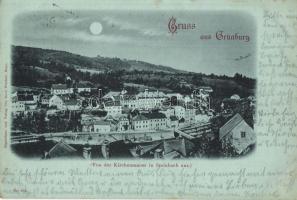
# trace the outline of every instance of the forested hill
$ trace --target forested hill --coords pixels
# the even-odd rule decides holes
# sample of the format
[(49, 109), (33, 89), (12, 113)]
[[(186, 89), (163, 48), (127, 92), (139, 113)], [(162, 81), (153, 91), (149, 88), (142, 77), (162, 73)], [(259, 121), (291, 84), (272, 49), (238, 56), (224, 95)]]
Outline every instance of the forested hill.
[(130, 71), (134, 70), (147, 71), (162, 72), (171, 73), (184, 72), (173, 68), (160, 65), (156, 65), (141, 61), (121, 59), (119, 58), (113, 58), (97, 56), (98, 57), (89, 57), (62, 51), (45, 49), (28, 47), (20, 46), (12, 46), (13, 60), (17, 65), (38, 66), (43, 63), (61, 63), (67, 66), (71, 66), (78, 70), (91, 70), (100, 72), (117, 71), (121, 70)]
[(65, 77), (69, 76), (76, 81), (86, 81), (91, 83), (97, 88), (102, 88), (106, 92), (112, 90), (119, 91), (124, 88), (129, 92), (133, 93), (141, 91), (145, 88), (155, 89), (168, 92), (176, 92), (184, 94), (191, 94), (196, 87), (203, 86), (209, 86), (213, 88), (213, 95), (219, 100), (225, 97), (231, 96), (233, 94), (238, 94), (242, 97), (246, 97), (255, 93), (256, 80), (249, 78), (237, 73), (232, 77), (223, 75), (196, 73), (192, 72), (180, 71), (173, 68), (155, 65), (140, 61), (134, 61), (116, 58), (105, 58), (100, 56), (93, 58), (78, 55), (66, 52), (60, 51), (43, 49), (26, 47), (14, 46), (12, 49), (12, 85), (19, 87), (25, 86), (43, 88), (50, 88), (52, 84), (61, 83), (65, 83)]

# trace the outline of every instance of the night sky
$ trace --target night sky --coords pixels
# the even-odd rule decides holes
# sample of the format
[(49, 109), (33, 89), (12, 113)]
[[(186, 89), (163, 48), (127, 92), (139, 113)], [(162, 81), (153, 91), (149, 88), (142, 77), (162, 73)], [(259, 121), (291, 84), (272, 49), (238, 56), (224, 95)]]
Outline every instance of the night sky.
[[(256, 25), (253, 17), (246, 13), (221, 11), (212, 12), (200, 11), (125, 11), (105, 10), (103, 11), (73, 11), (73, 13), (60, 11), (51, 11), (23, 13), (15, 17), (13, 24), (13, 45), (19, 45), (33, 47), (61, 50), (92, 57), (99, 55), (106, 57), (115, 57), (139, 60), (171, 67), (188, 71), (200, 72), (208, 74), (212, 73), (220, 75), (226, 74), (232, 77), (235, 73), (239, 73), (255, 78), (256, 74), (255, 70), (256, 46)], [(196, 23), (196, 28), (192, 30), (178, 30), (177, 34), (170, 34), (168, 28), (168, 21), (173, 16), (176, 18), (178, 23)], [(237, 41), (224, 41), (215, 39), (215, 33), (218, 31), (223, 31), (230, 34), (250, 35), (250, 42)], [(102, 33), (95, 35), (90, 31), (90, 25), (94, 22), (99, 22), (102, 26)], [(212, 34), (212, 40), (200, 40), (200, 34)]]

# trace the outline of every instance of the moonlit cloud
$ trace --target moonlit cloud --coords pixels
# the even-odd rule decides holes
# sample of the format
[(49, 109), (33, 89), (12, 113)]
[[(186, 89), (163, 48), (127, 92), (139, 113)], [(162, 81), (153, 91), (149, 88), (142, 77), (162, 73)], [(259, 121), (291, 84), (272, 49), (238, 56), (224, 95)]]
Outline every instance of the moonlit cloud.
[(114, 26), (118, 27), (121, 30), (132, 30), (137, 32), (145, 36), (160, 36), (165, 35), (167, 34), (156, 29), (143, 27), (141, 24), (133, 24), (129, 22), (111, 17), (105, 16), (107, 17), (103, 17), (103, 21), (107, 23), (109, 25), (113, 27)]

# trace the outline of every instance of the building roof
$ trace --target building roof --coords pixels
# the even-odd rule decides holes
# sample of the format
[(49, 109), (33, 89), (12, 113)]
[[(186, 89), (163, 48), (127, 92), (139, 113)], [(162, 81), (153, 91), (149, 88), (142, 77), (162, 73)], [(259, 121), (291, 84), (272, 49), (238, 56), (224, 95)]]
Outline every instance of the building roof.
[(133, 121), (140, 121), (147, 120), (149, 119), (142, 114), (139, 115), (136, 115), (133, 119)]
[(152, 113), (143, 113), (143, 116), (144, 114), (147, 118), (152, 119), (161, 119), (166, 118), (166, 115), (163, 113), (154, 112)]
[(174, 151), (175, 151), (183, 155), (184, 156), (186, 156), (187, 152), (186, 150), (185, 141), (184, 139), (178, 139), (180, 138), (166, 141), (164, 140), (163, 144), (164, 146), (164, 154), (168, 154)]
[(28, 89), (26, 90), (17, 90), (17, 94), (20, 95), (38, 95), (41, 93), (39, 91), (35, 90)]
[(146, 92), (141, 92), (137, 94), (137, 97), (140, 98), (162, 98), (166, 97), (166, 96), (164, 92), (156, 91), (147, 91), (149, 92), (144, 91)]
[(122, 121), (127, 121), (128, 119), (128, 117), (124, 115), (123, 115), (119, 117), (119, 120)]
[(18, 95), (17, 98), (18, 101), (34, 101), (34, 99), (33, 95)]
[(49, 153), (50, 157), (62, 157), (72, 155), (77, 151), (76, 149), (67, 144), (62, 140), (56, 144), (52, 149), (50, 149)]
[(244, 121), (244, 120), (241, 116), (241, 115), (237, 113), (236, 115), (235, 115), (220, 128), (219, 133), (220, 133), (219, 135), (220, 139), (221, 139), (230, 133), (240, 122)]
[(67, 89), (67, 85), (65, 84), (53, 84), (51, 88), (54, 89)]
[(138, 115), (133, 118), (134, 121), (140, 121), (154, 119), (162, 119), (166, 118), (166, 115), (162, 113), (158, 113), (155, 112), (151, 113), (142, 113)]
[(130, 95), (124, 94), (126, 95), (121, 95), (120, 98), (120, 100), (132, 100), (130, 101), (135, 100), (136, 100), (136, 96), (134, 95)]
[(102, 97), (105, 98), (111, 98), (117, 96), (118, 96), (122, 93), (121, 92), (115, 91), (111, 91), (109, 92)]

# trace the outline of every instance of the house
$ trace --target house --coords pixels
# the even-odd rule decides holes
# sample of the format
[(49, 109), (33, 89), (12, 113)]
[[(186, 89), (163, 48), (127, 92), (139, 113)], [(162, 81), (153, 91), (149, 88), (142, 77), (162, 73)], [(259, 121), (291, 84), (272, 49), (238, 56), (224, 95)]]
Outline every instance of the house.
[(51, 94), (56, 95), (71, 94), (73, 93), (73, 88), (66, 87), (68, 86), (65, 84), (53, 84), (51, 88)]
[(77, 91), (78, 93), (85, 92), (91, 92), (92, 88), (91, 84), (87, 82), (79, 82), (77, 85)]
[(138, 115), (133, 118), (132, 125), (134, 129), (134, 130), (139, 131), (151, 130), (150, 129), (150, 119), (146, 117), (142, 114), (140, 114)]
[(157, 90), (158, 91), (148, 91), (148, 89), (147, 89), (143, 92), (141, 92), (136, 95), (137, 100), (138, 99), (147, 98), (166, 98), (166, 95), (164, 93)]
[(193, 123), (195, 120), (196, 109), (192, 106), (187, 106), (189, 107), (185, 109), (185, 116), (184, 114), (185, 123)]
[(25, 104), (22, 102), (17, 100), (17, 96), (14, 96), (12, 99), (11, 105), (11, 109), (12, 113), (23, 112), (25, 111)]
[(109, 133), (111, 130), (111, 126), (110, 122), (106, 121), (95, 121), (93, 125), (94, 129), (93, 128), (94, 132), (99, 133)]
[(85, 121), (83, 122), (81, 122), (82, 130), (84, 132), (94, 132), (94, 122), (96, 121), (89, 121), (91, 122)]
[(237, 113), (219, 129), (219, 139), (222, 145), (223, 150), (229, 148), (227, 147), (232, 147), (237, 154), (241, 154), (242, 153), (249, 147), (255, 144), (256, 140), (256, 136), (254, 131), (245, 121), (241, 116), (241, 115)]
[(96, 121), (100, 121), (102, 119), (99, 117), (87, 114), (82, 114), (81, 117), (81, 121), (82, 131), (85, 132), (94, 132), (94, 126), (93, 126)]
[(55, 107), (60, 110), (64, 110), (65, 109), (64, 100), (66, 97), (59, 96), (57, 95), (53, 95), (49, 100), (49, 107)]
[(13, 94), (13, 95), (17, 96), (21, 95), (19, 96), (27, 96), (31, 95), (30, 96), (32, 95), (35, 102), (39, 101), (40, 100), (40, 96), (41, 96), (40, 92), (36, 90), (27, 89), (23, 89), (23, 90), (20, 89)]
[(127, 116), (122, 116), (119, 118), (118, 125), (118, 131), (125, 131), (130, 129), (130, 125), (129, 120)]
[(93, 115), (87, 114), (81, 114), (81, 124), (89, 122), (93, 122), (101, 120), (101, 118)]
[(164, 113), (141, 113), (133, 118), (132, 122), (132, 126), (136, 131), (155, 130), (159, 130), (166, 129), (167, 127), (167, 119)]
[(122, 114), (122, 107), (120, 103), (120, 101), (112, 101), (110, 102), (105, 102), (104, 105), (104, 110), (107, 111), (107, 115), (110, 115), (114, 117), (118, 116)]
[(162, 130), (167, 128), (167, 120), (166, 115), (165, 115), (162, 113), (158, 113), (152, 112), (154, 113), (143, 113), (146, 117), (150, 119), (151, 123), (151, 130)]
[(163, 92), (155, 91), (148, 91), (147, 89), (143, 92), (141, 92), (136, 95), (136, 98), (138, 102), (138, 108), (143, 109), (150, 109), (158, 107), (160, 107), (167, 98), (165, 94)]
[(179, 125), (179, 121), (177, 117), (175, 116), (170, 116), (169, 119), (171, 120), (168, 120), (169, 124), (169, 127), (173, 128), (177, 128)]
[[(19, 108), (23, 106), (19, 105), (22, 104), (25, 106), (25, 110), (33, 110), (37, 108), (37, 102), (34, 98), (33, 94), (29, 94), (25, 93), (27, 94), (18, 94), (15, 101), (18, 101), (18, 104)], [(17, 106), (16, 103), (15, 106)]]
[(138, 101), (135, 96), (136, 95), (121, 95), (120, 98), (120, 102), (121, 106), (125, 108), (134, 109), (139, 107), (138, 105)]
[(55, 107), (59, 110), (79, 110), (81, 108), (81, 104), (79, 100), (75, 99), (71, 99), (68, 95), (53, 95), (49, 100), (49, 107)]
[(52, 96), (53, 95), (43, 95), (40, 99), (41, 106), (42, 105), (48, 106), (49, 105), (49, 101)]
[(65, 109), (70, 110), (79, 110), (81, 107), (81, 103), (76, 99), (68, 99), (70, 100), (65, 100), (64, 103)]
[(174, 114), (179, 120), (183, 118), (184, 120), (185, 116), (185, 112), (186, 112), (184, 107), (182, 106), (173, 106), (174, 112)]

